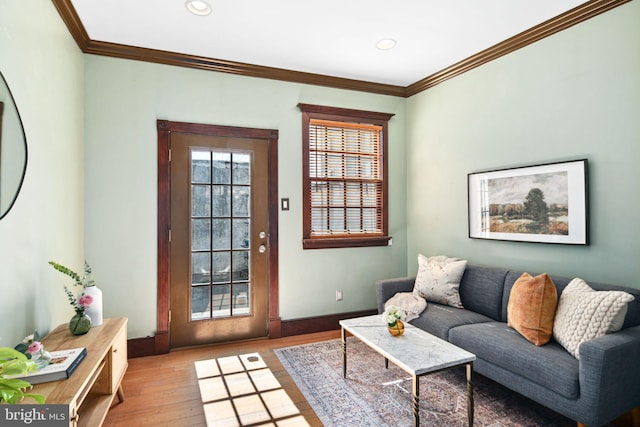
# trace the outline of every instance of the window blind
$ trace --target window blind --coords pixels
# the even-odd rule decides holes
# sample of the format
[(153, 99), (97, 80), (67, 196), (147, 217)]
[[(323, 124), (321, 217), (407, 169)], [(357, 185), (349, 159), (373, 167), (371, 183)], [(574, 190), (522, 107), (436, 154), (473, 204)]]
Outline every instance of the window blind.
[(378, 125), (364, 124), (315, 119), (309, 119), (309, 169), (311, 237), (350, 235), (383, 235), (383, 219), (382, 204), (383, 190), (382, 161), (382, 141), (383, 127)]

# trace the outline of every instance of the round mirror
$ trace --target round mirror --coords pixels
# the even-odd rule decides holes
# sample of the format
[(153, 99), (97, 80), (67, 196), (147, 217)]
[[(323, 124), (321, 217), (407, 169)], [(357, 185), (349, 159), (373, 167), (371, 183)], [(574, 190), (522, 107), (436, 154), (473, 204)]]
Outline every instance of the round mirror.
[(6, 215), (14, 204), (23, 181), (27, 162), (27, 148), (25, 135), (20, 117), (12, 95), (4, 77), (0, 71), (0, 219)]

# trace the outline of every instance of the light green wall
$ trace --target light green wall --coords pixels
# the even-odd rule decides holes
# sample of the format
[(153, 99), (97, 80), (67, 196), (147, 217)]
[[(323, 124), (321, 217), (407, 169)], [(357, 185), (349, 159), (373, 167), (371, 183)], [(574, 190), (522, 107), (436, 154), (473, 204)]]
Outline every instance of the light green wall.
[[(52, 259), (79, 270), (85, 254), (105, 292), (105, 315), (130, 317), (129, 335), (133, 338), (153, 334), (156, 326), (156, 119), (279, 129), (279, 197), (290, 197), (292, 210), (280, 213), (280, 315), (288, 319), (374, 308), (373, 280), (416, 272), (416, 253), (457, 255), (475, 262), (563, 274), (640, 286), (638, 223), (640, 108), (640, 6), (634, 1), (407, 99), (258, 79), (81, 54), (49, 0), (0, 2), (0, 68), (10, 85), (23, 120), (30, 152), (24, 186), (12, 211), (0, 224), (0, 345), (11, 345), (34, 329), (44, 332), (73, 315), (61, 289), (66, 280), (45, 263)], [(386, 248), (314, 250), (301, 250), (301, 127), (298, 102), (396, 113), (390, 125), (390, 227), (394, 245)], [(578, 247), (470, 240), (467, 236), (466, 181), (467, 172), (582, 157), (590, 160), (592, 246)], [(334, 290), (344, 289), (344, 302), (334, 302)]]
[[(474, 262), (526, 270), (559, 274), (640, 287), (640, 167), (640, 2), (629, 3), (443, 83), (408, 99), (408, 271), (415, 273), (417, 252), (427, 255), (445, 254), (465, 258)], [(474, 240), (467, 238), (467, 174), (471, 172), (588, 157), (589, 165), (591, 245), (587, 247)]]
[[(105, 316), (129, 316), (129, 335), (134, 338), (153, 334), (156, 328), (157, 274), (156, 228), (157, 220), (157, 119), (247, 127), (275, 129), (279, 130), (279, 197), (290, 197), (291, 210), (279, 212), (279, 294), (281, 319), (289, 319), (375, 308), (374, 282), (380, 278), (406, 274), (406, 200), (405, 99), (334, 89), (87, 55), (85, 59), (86, 73), (85, 105), (86, 125), (85, 183), (86, 253), (104, 290)], [(390, 247), (350, 249), (302, 250), (302, 153), (301, 114), (296, 106), (299, 102), (394, 113), (390, 123), (389, 145), (390, 195), (390, 229), (394, 244)], [(344, 301), (335, 302), (335, 289), (343, 289)]]
[(28, 163), (24, 184), (15, 204), (7, 216), (0, 221), (0, 346), (14, 346), (25, 336), (35, 330), (44, 333), (57, 324), (67, 322), (73, 314), (71, 306), (67, 304), (63, 289), (64, 278), (47, 265), (48, 260), (55, 259), (70, 266), (82, 267), (83, 251), (83, 57), (60, 18), (51, 1), (47, 0), (0, 1), (0, 68), (11, 89), (24, 125), (28, 146)]

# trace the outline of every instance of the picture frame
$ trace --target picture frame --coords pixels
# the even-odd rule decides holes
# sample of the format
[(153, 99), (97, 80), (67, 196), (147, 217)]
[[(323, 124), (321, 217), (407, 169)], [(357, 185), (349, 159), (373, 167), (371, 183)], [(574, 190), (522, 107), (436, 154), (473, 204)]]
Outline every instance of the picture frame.
[(468, 214), (469, 238), (508, 241), (579, 245), (589, 245), (588, 208), (588, 159), (575, 160), (478, 172), (468, 173)]

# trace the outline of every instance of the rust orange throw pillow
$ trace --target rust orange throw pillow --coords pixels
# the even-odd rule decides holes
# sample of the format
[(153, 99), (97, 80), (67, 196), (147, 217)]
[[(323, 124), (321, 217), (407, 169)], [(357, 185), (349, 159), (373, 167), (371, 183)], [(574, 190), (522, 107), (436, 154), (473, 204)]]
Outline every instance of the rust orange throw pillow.
[(512, 288), (507, 307), (507, 317), (508, 325), (516, 330), (528, 340), (537, 346), (542, 346), (550, 340), (553, 332), (553, 324), (558, 300), (556, 288), (550, 277), (545, 273), (534, 277), (525, 272), (516, 281)]

